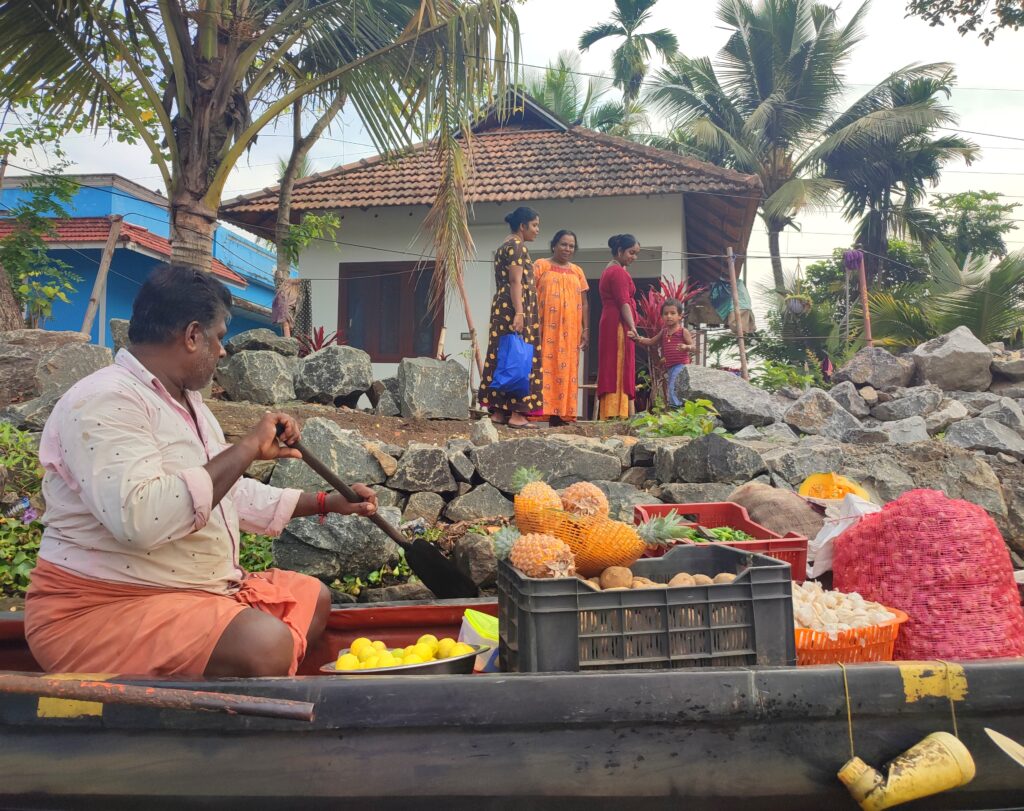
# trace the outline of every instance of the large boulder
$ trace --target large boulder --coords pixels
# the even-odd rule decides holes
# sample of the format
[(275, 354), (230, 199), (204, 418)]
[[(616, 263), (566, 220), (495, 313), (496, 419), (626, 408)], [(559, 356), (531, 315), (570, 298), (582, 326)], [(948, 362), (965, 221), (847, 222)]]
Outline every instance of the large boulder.
[(458, 487), (451, 471), (445, 448), (419, 443), (412, 443), (407, 449), (400, 460), (396, 473), (388, 479), (388, 486), (393, 489), (408, 492), (431, 491), (437, 493), (455, 492)]
[(483, 587), (493, 586), (495, 582), (497, 573), (497, 561), (495, 553), (493, 540), (489, 537), (472, 533), (468, 533), (456, 542), (453, 551), (453, 555), (457, 568), (478, 586)]
[(225, 348), (229, 355), (245, 351), (271, 351), (284, 356), (299, 356), (299, 341), (295, 338), (282, 336), (267, 328), (257, 328), (240, 333), (234, 336), (225, 344)]
[(764, 452), (763, 457), (774, 478), (778, 478), (796, 489), (807, 477), (815, 473), (841, 471), (843, 459), (843, 447), (836, 442), (823, 437), (809, 437), (802, 440), (797, 444)]
[(860, 418), (868, 416), (870, 412), (870, 408), (853, 383), (847, 380), (833, 387), (829, 393), (832, 398), (855, 417)]
[(462, 482), (472, 482), (476, 471), (475, 465), (467, 455), (465, 451), (449, 445), (446, 449), (448, 457), (449, 464), (457, 481)]
[(111, 318), (108, 323), (111, 340), (113, 347), (112, 351), (115, 356), (120, 349), (129, 347), (130, 341), (128, 335), (130, 323), (129, 319)]
[(805, 434), (819, 435), (842, 441), (848, 433), (861, 428), (860, 421), (821, 389), (810, 388), (785, 413), (785, 422), (794, 429)]
[(497, 429), (492, 421), (489, 417), (483, 417), (473, 423), (470, 436), (470, 440), (474, 446), (481, 446), (493, 444), (499, 442), (500, 438)]
[(80, 380), (112, 363), (113, 357), (109, 348), (83, 343), (71, 343), (62, 347), (46, 352), (40, 356), (35, 371), (35, 377), (40, 396), (61, 395)]
[(895, 356), (883, 349), (876, 347), (865, 347), (856, 353), (833, 377), (834, 383), (850, 382), (859, 387), (870, 386), (876, 389), (887, 389), (908, 386), (914, 374), (914, 362), (908, 358)]
[(359, 398), (372, 384), (372, 367), (370, 356), (362, 350), (347, 346), (332, 345), (315, 352), (304, 359), (295, 377), (295, 393), (300, 399), (310, 402), (326, 404), (355, 406)]
[(657, 493), (663, 503), (674, 504), (711, 503), (728, 501), (730, 495), (734, 488), (734, 484), (718, 483), (672, 483), (663, 485)]
[(428, 358), (406, 358), (399, 363), (398, 376), (399, 395), (398, 401), (402, 416), (406, 418), (466, 420), (469, 416), (468, 397), (469, 378), (467, 369), (455, 360), (441, 361)]
[(895, 399), (878, 405), (871, 410), (871, 415), (876, 419), (882, 421), (896, 421), (903, 420), (916, 416), (924, 417), (933, 412), (938, 408), (943, 399), (942, 391), (934, 386), (928, 385), (903, 389), (895, 391)]
[(958, 400), (947, 398), (940, 403), (939, 409), (926, 416), (926, 428), (931, 436), (944, 431), (953, 423), (970, 417), (968, 407)]
[(490, 484), (484, 483), (473, 490), (452, 500), (443, 513), (447, 519), (454, 522), (465, 521), (474, 521), (491, 518), (510, 517), (514, 516), (513, 503), (496, 488)]
[(1001, 395), (985, 391), (972, 392), (960, 391), (947, 391), (946, 397), (964, 405), (968, 412), (969, 416), (973, 417), (978, 416), (982, 410), (1002, 400)]
[(961, 326), (948, 333), (918, 346), (912, 353), (918, 378), (922, 382), (931, 382), (945, 391), (985, 391), (992, 383), (992, 351), (984, 344), (965, 326)]
[(0, 419), (11, 423), (21, 430), (32, 432), (42, 431), (45, 424), (58, 401), (63, 395), (57, 391), (19, 403), (10, 405), (5, 409), (0, 409)]
[(895, 444), (903, 444), (924, 441), (930, 439), (925, 418), (917, 415), (903, 419), (883, 422), (878, 426), (888, 437), (888, 441)]
[(991, 369), (995, 376), (1013, 382), (1024, 382), (1024, 356), (1019, 352), (998, 354), (993, 357)]
[(753, 478), (767, 469), (764, 459), (754, 450), (715, 433), (698, 438), (674, 450), (672, 478), (666, 481), (705, 482), (722, 482), (743, 483)]
[(402, 522), (406, 523), (421, 520), (432, 526), (439, 518), (445, 507), (445, 501), (441, 496), (432, 492), (424, 491), (422, 492), (415, 492), (410, 495), (402, 515)]
[(399, 416), (400, 412), (397, 376), (374, 381), (366, 393), (371, 405), (372, 412), (379, 416)]
[(292, 369), (281, 354), (267, 350), (247, 351), (232, 355), (217, 367), (216, 379), (231, 400), (252, 402), (269, 405), (295, 400)]
[[(357, 434), (345, 430), (329, 419), (317, 417), (307, 420), (302, 428), (303, 443), (331, 470), (337, 474), (345, 483), (379, 484), (385, 482), (385, 473), (379, 461)], [(276, 464), (269, 484), (277, 487), (295, 488), (310, 492), (333, 489), (301, 459), (282, 459)]]
[(631, 524), (633, 523), (634, 507), (651, 504), (660, 504), (662, 500), (649, 493), (629, 484), (620, 482), (594, 481), (593, 484), (603, 491), (609, 501), (610, 517), (615, 520)]
[(989, 393), (1002, 397), (1014, 399), (1024, 398), (1024, 382), (998, 381), (994, 381), (988, 389)]
[(606, 452), (599, 452), (565, 442), (550, 442), (540, 438), (524, 438), (477, 447), (470, 451), (470, 456), (482, 478), (506, 494), (513, 492), (512, 476), (519, 467), (536, 467), (552, 482), (567, 479), (594, 481), (599, 480), (616, 480), (623, 470), (619, 458)]
[(1024, 412), (1015, 400), (1004, 398), (1002, 402), (994, 404), (982, 410), (979, 415), (980, 418), (991, 419), (1001, 423), (1019, 434), (1024, 433)]
[(945, 441), (950, 444), (972, 450), (980, 450), (990, 454), (1003, 453), (1018, 459), (1024, 459), (1024, 439), (1005, 425), (992, 419), (979, 417), (961, 421), (950, 426), (945, 435)]
[[(294, 519), (289, 523), (273, 546), (275, 561), (283, 567), (292, 568), (322, 579), (330, 579), (349, 575), (363, 577), (399, 557), (399, 548), (382, 530), (361, 517), (330, 514), (322, 524), (317, 516)], [(393, 525), (399, 523), (400, 515), (398, 509), (387, 507), (380, 509), (379, 514)]]
[(774, 421), (771, 395), (730, 373), (697, 365), (687, 365), (677, 374), (675, 382), (675, 396), (681, 400), (707, 399), (711, 401), (719, 413), (725, 427), (734, 430), (750, 425), (761, 426)]

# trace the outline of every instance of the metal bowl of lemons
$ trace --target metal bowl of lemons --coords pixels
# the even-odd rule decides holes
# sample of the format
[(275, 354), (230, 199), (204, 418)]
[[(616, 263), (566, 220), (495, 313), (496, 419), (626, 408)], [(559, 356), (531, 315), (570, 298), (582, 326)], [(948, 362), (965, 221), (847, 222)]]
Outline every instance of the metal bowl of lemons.
[(476, 655), (489, 650), (489, 646), (474, 646), (448, 638), (439, 639), (426, 633), (413, 644), (402, 648), (390, 648), (382, 641), (361, 637), (353, 641), (350, 647), (340, 651), (336, 660), (320, 667), (322, 673), (347, 676), (388, 675), (467, 674), (472, 673)]

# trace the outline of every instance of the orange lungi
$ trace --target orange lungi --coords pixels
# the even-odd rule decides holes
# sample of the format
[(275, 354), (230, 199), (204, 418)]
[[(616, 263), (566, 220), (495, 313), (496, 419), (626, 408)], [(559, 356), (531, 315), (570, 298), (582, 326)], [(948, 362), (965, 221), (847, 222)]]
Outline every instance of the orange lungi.
[(229, 596), (196, 590), (163, 589), (85, 578), (40, 559), (32, 574), (25, 607), (25, 634), (34, 658), (48, 672), (89, 672), (155, 676), (202, 675), (217, 643), (230, 622), (248, 607), (273, 615), (287, 625), (293, 638), (293, 659), (288, 675), (294, 675), (305, 653), (308, 633), (321, 589), (319, 580), (299, 573), (275, 569), (247, 575), (239, 591)]

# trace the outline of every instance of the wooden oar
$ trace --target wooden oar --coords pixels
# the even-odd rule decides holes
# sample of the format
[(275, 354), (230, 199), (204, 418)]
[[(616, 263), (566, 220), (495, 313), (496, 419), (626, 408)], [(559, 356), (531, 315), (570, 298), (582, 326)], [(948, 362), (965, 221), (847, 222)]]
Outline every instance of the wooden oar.
[[(412, 570), (435, 596), (441, 599), (451, 599), (477, 597), (480, 591), (475, 583), (457, 569), (453, 561), (444, 556), (440, 550), (421, 537), (411, 541), (379, 514), (367, 517), (405, 551), (406, 560)], [(299, 450), (304, 461), (332, 487), (353, 503), (360, 503), (363, 499), (358, 495), (306, 447), (299, 441), (290, 446)], [(284, 429), (279, 425), (279, 433)]]
[(84, 679), (65, 679), (15, 674), (0, 674), (0, 694), (23, 694), (62, 699), (191, 711), (203, 711), (307, 721), (314, 720), (315, 706), (311, 703), (291, 700), (183, 689), (139, 686)]

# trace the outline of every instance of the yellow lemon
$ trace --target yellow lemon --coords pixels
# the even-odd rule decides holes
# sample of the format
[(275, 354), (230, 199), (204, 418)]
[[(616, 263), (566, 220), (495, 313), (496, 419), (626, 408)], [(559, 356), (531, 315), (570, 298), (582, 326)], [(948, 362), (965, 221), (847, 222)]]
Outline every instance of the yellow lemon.
[(453, 638), (445, 638), (438, 641), (437, 654), (438, 658), (448, 658), (450, 655), (451, 649), (455, 646), (456, 642)]
[(364, 646), (360, 648), (356, 655), (362, 662), (364, 662), (371, 658), (376, 658), (380, 652), (371, 646)]
[(385, 653), (379, 657), (377, 666), (383, 668), (392, 667), (401, 663), (401, 660), (397, 659), (389, 653)]
[(405, 653), (404, 648), (396, 648), (392, 650), (391, 649), (391, 653), (395, 658), (400, 659), (404, 657)]
[(364, 647), (372, 646), (372, 643), (370, 639), (361, 636), (353, 641), (350, 646), (350, 651), (358, 656), (359, 651)]
[(370, 657), (362, 661), (361, 668), (359, 669), (373, 669), (378, 667), (379, 658), (376, 656), (370, 656)]
[(413, 653), (411, 653), (404, 657), (402, 661), (404, 665), (420, 664), (424, 662), (422, 658), (417, 655)]
[(437, 637), (431, 634), (424, 634), (417, 640), (417, 644), (426, 644), (431, 646), (432, 650), (436, 651), (439, 643)]
[(474, 648), (468, 644), (459, 642), (451, 648), (450, 656), (454, 657), (472, 653), (474, 652)]
[(336, 670), (341, 671), (351, 671), (359, 668), (360, 664), (358, 657), (350, 653), (346, 653), (339, 656), (336, 663)]
[(378, 651), (386, 651), (388, 646), (382, 641), (378, 640), (371, 643), (374, 649)]
[(402, 653), (403, 657), (415, 653), (415, 645), (409, 645), (404, 648)]
[(434, 650), (428, 643), (419, 642), (413, 646), (413, 654), (419, 657), (424, 661), (428, 661), (434, 658)]

